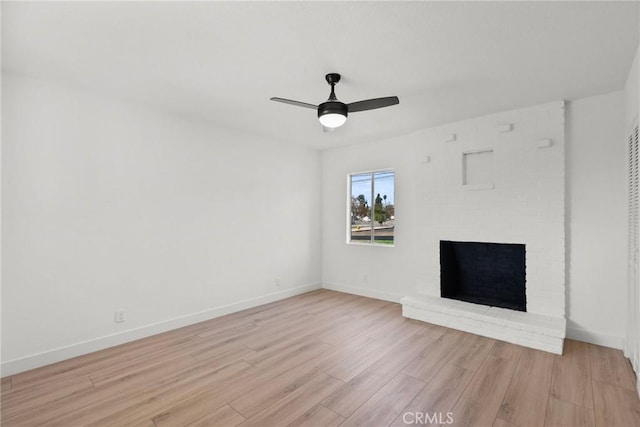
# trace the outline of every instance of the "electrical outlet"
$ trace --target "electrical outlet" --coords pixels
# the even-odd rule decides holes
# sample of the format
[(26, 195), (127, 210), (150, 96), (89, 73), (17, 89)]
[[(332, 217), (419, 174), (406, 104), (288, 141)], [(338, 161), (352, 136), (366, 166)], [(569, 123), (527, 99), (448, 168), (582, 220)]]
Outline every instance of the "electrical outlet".
[(114, 314), (114, 322), (119, 323), (124, 322), (125, 320), (125, 311), (123, 310), (116, 310)]
[(278, 287), (281, 285), (280, 279), (281, 278), (277, 277), (275, 279), (275, 286)]

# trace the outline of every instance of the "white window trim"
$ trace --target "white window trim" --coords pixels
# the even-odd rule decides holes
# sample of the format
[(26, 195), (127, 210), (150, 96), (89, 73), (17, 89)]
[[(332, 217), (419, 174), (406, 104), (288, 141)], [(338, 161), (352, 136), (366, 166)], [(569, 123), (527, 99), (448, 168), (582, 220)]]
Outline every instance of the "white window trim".
[[(396, 204), (395, 200), (396, 176), (395, 168), (383, 168), (379, 169), (375, 169), (348, 173), (346, 181), (347, 181), (346, 220), (346, 243), (350, 245), (372, 247), (381, 247), (394, 248), (396, 241), (395, 230), (394, 228), (393, 244), (387, 244), (375, 243), (374, 239), (366, 243), (351, 240), (351, 196), (352, 198), (351, 190), (352, 188), (351, 177), (355, 175), (366, 174), (371, 174), (372, 176), (371, 194), (370, 195), (372, 204), (374, 199), (374, 192), (375, 182), (373, 178), (373, 173), (388, 172), (393, 172), (394, 176), (394, 211)], [(375, 232), (373, 232), (373, 225), (372, 227), (372, 235), (375, 236)]]

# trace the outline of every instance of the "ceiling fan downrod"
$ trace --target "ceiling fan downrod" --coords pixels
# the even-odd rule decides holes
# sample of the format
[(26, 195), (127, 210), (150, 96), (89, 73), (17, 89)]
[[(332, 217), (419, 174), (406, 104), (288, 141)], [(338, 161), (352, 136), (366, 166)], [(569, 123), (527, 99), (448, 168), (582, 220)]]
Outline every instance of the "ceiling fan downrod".
[(331, 87), (331, 92), (328, 101), (337, 101), (337, 98), (335, 94), (335, 85), (340, 81), (341, 77), (341, 75), (337, 73), (330, 73), (325, 76), (326, 80)]

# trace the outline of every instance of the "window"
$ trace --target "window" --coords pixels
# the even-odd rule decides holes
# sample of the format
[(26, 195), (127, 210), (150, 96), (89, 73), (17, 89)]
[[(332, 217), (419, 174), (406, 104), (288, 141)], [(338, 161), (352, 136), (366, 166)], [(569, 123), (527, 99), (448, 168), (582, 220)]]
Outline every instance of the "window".
[(394, 171), (385, 170), (354, 174), (349, 175), (349, 209), (348, 242), (355, 243), (393, 245), (394, 241), (394, 226), (395, 220), (394, 197)]

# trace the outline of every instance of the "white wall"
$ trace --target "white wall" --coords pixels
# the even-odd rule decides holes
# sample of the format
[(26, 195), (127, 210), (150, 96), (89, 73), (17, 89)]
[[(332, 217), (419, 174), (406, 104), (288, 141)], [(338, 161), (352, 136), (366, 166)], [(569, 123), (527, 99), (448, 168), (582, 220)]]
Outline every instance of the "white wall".
[[(267, 141), (261, 138), (120, 103), (35, 80), (3, 73), (2, 182), (2, 358), (4, 375), (318, 287), (321, 279), (320, 154), (314, 150)], [(126, 323), (113, 323), (115, 309), (126, 309)], [(280, 287), (275, 286), (276, 276), (282, 281)]]
[(618, 348), (622, 348), (625, 327), (627, 300), (627, 191), (624, 137), (624, 102), (622, 91), (573, 101), (567, 104), (567, 241), (568, 291), (567, 300), (568, 336), (574, 338)]
[[(416, 293), (417, 278), (416, 269), (416, 248), (419, 243), (413, 228), (421, 220), (415, 202), (415, 175), (418, 164), (413, 135), (376, 142), (322, 151), (323, 231), (323, 287), (391, 301), (399, 302), (402, 297)], [(400, 219), (395, 222), (394, 248), (383, 245), (346, 244), (348, 186), (347, 174), (377, 169), (395, 169), (395, 216)]]
[[(420, 161), (426, 152), (420, 143), (435, 130), (426, 130), (412, 135), (369, 144), (323, 151), (323, 282), (326, 287), (397, 301), (403, 296), (416, 294), (426, 282), (432, 281), (440, 272), (423, 270), (424, 265), (437, 265), (424, 259), (426, 241), (423, 231), (433, 226), (416, 196), (425, 190), (417, 187), (423, 165)], [(566, 125), (567, 161), (567, 198), (566, 225), (568, 229), (566, 255), (571, 257), (567, 277), (567, 315), (570, 335), (575, 331), (582, 332), (581, 338), (620, 348), (624, 327), (624, 304), (626, 280), (626, 205), (624, 156), (617, 141), (622, 137), (623, 101), (621, 92), (608, 95), (571, 102)], [(393, 167), (396, 171), (396, 244), (394, 248), (357, 246), (345, 244), (346, 175), (350, 172)], [(489, 121), (478, 121), (477, 132)], [(441, 140), (445, 141), (447, 132), (443, 130)], [(441, 128), (448, 129), (457, 124)]]
[(640, 108), (640, 46), (636, 51), (636, 52), (632, 66), (629, 72), (623, 93), (624, 93), (625, 109), (625, 129), (627, 136), (635, 124), (639, 114)]

